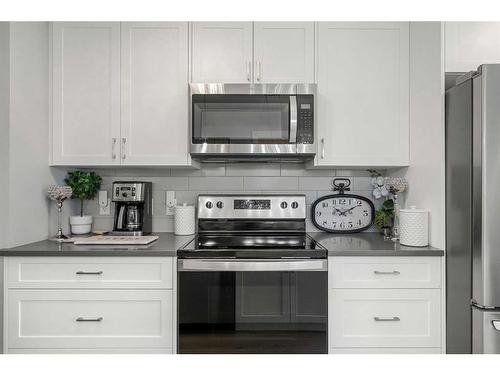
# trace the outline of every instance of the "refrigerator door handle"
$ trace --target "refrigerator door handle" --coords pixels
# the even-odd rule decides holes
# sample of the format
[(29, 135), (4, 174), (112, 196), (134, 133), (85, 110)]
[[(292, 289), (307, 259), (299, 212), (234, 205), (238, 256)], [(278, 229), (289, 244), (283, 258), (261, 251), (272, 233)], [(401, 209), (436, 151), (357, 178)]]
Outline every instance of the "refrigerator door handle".
[(495, 330), (500, 331), (500, 320), (492, 320), (492, 324), (495, 329)]
[(471, 301), (471, 307), (479, 310), (486, 311), (500, 311), (500, 307), (490, 306), (482, 305), (478, 303), (473, 298)]

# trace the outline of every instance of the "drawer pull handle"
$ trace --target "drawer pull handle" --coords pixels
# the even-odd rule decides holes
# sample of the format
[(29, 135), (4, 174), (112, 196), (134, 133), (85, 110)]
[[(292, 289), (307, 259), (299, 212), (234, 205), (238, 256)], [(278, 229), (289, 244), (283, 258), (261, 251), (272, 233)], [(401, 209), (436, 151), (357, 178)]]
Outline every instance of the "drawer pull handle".
[(103, 317), (92, 318), (88, 318), (78, 317), (76, 320), (76, 322), (101, 322), (103, 319)]
[(396, 316), (397, 317), (388, 318), (374, 317), (374, 320), (377, 322), (387, 322), (391, 321), (392, 322), (396, 322), (400, 321), (400, 318)]
[(379, 275), (400, 275), (400, 272), (396, 270), (387, 272), (383, 271), (378, 271), (376, 270), (375, 269), (374, 274)]
[(90, 272), (82, 271), (78, 271), (77, 270), (76, 275), (102, 275), (103, 273), (103, 271)]

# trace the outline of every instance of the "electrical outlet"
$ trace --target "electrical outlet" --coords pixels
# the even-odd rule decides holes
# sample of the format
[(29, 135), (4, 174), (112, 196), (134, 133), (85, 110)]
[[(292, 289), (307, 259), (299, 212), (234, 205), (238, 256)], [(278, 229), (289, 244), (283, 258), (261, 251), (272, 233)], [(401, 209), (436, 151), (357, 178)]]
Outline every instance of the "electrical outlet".
[(107, 199), (107, 204), (108, 205), (104, 206), (99, 205), (99, 214), (102, 215), (110, 215), (111, 200), (109, 199)]
[(101, 215), (110, 215), (111, 199), (108, 198), (108, 195), (106, 190), (100, 190), (99, 193), (98, 197), (99, 213)]
[(167, 216), (171, 216), (174, 215), (176, 202), (175, 195), (175, 191), (167, 191), (166, 194), (166, 200), (165, 198), (166, 206), (166, 214)]

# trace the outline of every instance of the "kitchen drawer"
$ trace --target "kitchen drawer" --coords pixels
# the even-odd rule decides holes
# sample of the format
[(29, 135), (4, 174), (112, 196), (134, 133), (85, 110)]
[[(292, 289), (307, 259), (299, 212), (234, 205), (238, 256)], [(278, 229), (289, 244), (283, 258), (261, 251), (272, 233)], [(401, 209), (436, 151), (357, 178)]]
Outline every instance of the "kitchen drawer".
[(171, 289), (173, 284), (173, 258), (169, 257), (7, 257), (6, 272), (7, 288), (116, 288), (142, 288), (153, 289), (158, 288)]
[(101, 349), (97, 348), (77, 349), (68, 349), (64, 348), (54, 349), (43, 349), (45, 348), (28, 349), (8, 348), (5, 354), (174, 354), (173, 348), (107, 348)]
[(62, 348), (70, 349), (89, 348), (159, 348), (172, 347), (173, 331), (172, 302), (172, 290), (166, 290), (50, 290), (9, 290), (7, 305), (7, 347), (12, 349), (35, 348), (57, 349)]
[(441, 346), (441, 291), (437, 289), (409, 289), (405, 290), (395, 289), (330, 289), (329, 294), (329, 348), (375, 347), (383, 348), (392, 347), (423, 347), (428, 348)]
[(334, 348), (329, 350), (329, 354), (443, 354), (441, 348), (437, 347), (438, 348)]
[(329, 279), (331, 288), (441, 288), (441, 259), (438, 257), (329, 257)]

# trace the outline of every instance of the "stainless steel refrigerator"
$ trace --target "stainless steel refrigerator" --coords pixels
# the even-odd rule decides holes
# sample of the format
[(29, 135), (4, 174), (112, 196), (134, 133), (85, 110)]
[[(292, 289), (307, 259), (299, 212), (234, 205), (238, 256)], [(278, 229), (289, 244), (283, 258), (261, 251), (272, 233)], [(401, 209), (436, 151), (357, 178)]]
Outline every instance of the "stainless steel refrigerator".
[(476, 72), (471, 72), (457, 79), (457, 84), (446, 91), (446, 237), (447, 259), (447, 353), (500, 353), (500, 64), (481, 65)]

